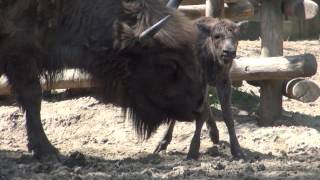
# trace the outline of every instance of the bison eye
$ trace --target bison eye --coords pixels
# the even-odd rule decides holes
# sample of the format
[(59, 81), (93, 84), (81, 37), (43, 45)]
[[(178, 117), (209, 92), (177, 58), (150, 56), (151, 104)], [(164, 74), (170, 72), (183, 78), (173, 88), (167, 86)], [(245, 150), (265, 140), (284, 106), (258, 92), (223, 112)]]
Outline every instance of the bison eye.
[(177, 70), (178, 66), (175, 62), (169, 62), (165, 63), (162, 63), (157, 65), (158, 67), (158, 71), (159, 69), (160, 73), (164, 74), (168, 76), (172, 76), (175, 75)]

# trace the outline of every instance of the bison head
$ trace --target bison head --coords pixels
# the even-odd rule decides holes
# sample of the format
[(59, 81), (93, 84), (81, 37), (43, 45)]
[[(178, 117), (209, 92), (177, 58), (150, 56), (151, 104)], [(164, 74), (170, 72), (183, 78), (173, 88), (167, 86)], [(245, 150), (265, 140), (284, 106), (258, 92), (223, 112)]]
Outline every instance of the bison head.
[[(200, 63), (196, 57), (195, 50), (196, 30), (190, 21), (186, 19), (178, 12), (170, 8), (151, 8), (153, 15), (149, 15), (150, 12), (144, 12), (137, 23), (133, 25), (125, 22), (116, 22), (114, 25), (114, 49), (119, 57), (123, 58), (127, 62), (128, 75), (123, 84), (124, 93), (127, 98), (126, 105), (130, 111), (137, 129), (138, 134), (146, 138), (150, 137), (151, 133), (154, 132), (161, 123), (174, 119), (184, 121), (190, 121), (196, 118), (203, 107), (205, 86), (204, 75)], [(163, 13), (170, 16), (170, 18), (161, 29), (161, 30), (152, 37), (141, 40), (141, 33), (164, 17)], [(156, 5), (153, 2), (149, 6)], [(155, 9), (159, 11), (155, 13)]]

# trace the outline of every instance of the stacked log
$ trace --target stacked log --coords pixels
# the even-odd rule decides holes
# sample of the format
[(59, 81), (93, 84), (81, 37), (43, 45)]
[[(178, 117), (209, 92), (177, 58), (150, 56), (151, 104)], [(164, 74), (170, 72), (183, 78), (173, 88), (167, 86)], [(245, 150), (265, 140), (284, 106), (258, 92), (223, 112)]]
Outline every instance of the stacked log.
[[(43, 76), (40, 80), (42, 89), (45, 91), (45, 90), (58, 89), (86, 88), (95, 87), (98, 85), (92, 81), (90, 75), (86, 73), (80, 71), (76, 69), (68, 69), (70, 70), (66, 70), (61, 73), (57, 75), (57, 77), (54, 82), (50, 83), (49, 84)], [(4, 76), (4, 75), (0, 77), (0, 95), (5, 95), (10, 94), (10, 87), (8, 84), (6, 76)]]
[(233, 65), (231, 69), (231, 79), (235, 81), (240, 81), (245, 80), (249, 81), (256, 80), (285, 80), (294, 78), (299, 77), (309, 77), (314, 75), (317, 71), (317, 64), (315, 56), (311, 54), (304, 54), (302, 55), (290, 56), (268, 57), (250, 58), (252, 57), (244, 57), (237, 59), (235, 59)]
[(317, 100), (320, 95), (320, 89), (318, 85), (314, 82), (313, 81), (302, 78), (296, 78), (284, 82), (283, 85), (283, 91), (282, 93), (287, 97), (291, 99), (293, 99), (306, 103), (313, 102)]
[[(300, 78), (297, 80), (291, 80), (289, 79), (300, 77), (308, 77), (314, 75), (317, 71), (317, 65), (315, 57), (309, 54), (295, 56), (262, 58), (246, 58), (246, 57), (235, 59), (231, 71), (231, 79), (235, 82), (242, 82), (242, 80), (264, 80), (285, 79), (283, 94), (291, 98), (304, 102), (308, 102), (316, 100), (320, 94), (319, 87), (313, 82)], [(57, 76), (56, 81), (49, 85), (44, 78), (41, 78), (41, 83), (43, 90), (58, 89), (72, 89), (98, 87), (97, 83), (93, 82), (90, 75), (75, 69), (69, 69)], [(0, 95), (5, 95), (10, 94), (10, 87), (8, 86), (6, 77), (3, 75), (0, 79)]]
[[(223, 10), (219, 10), (224, 12), (222, 17), (234, 20), (255, 19), (259, 19), (261, 6), (261, 0), (224, 0), (224, 2)], [(314, 1), (310, 0), (283, 0), (281, 9), (282, 13), (286, 16), (294, 16), (304, 20), (311, 19), (315, 17), (319, 11), (319, 7)], [(211, 4), (214, 4), (219, 1), (223, 1), (223, 0), (183, 0), (181, 5), (179, 9), (183, 12), (189, 17), (193, 19), (203, 16), (211, 13), (208, 13), (212, 7), (216, 9), (221, 9), (221, 7), (217, 8), (216, 6), (211, 6)]]
[(319, 9), (317, 3), (311, 0), (284, 0), (282, 5), (282, 9), (283, 13), (287, 16), (295, 16), (301, 19), (303, 19), (305, 20), (314, 18), (317, 14)]
[[(252, 5), (249, 1), (245, 0), (230, 0), (226, 3), (224, 3), (224, 13), (222, 13), (224, 18), (235, 20), (235, 21), (247, 19), (252, 16), (254, 15), (254, 9)], [(179, 8), (184, 14), (192, 19), (194, 19), (206, 15), (206, 11), (210, 11), (210, 6), (214, 8), (214, 3), (218, 1), (216, 0), (212, 0), (210, 1), (208, 0), (206, 4), (200, 4), (195, 2), (199, 2), (197, 1), (188, 1), (183, 4), (195, 3), (195, 4), (191, 5), (181, 5)], [(207, 12), (207, 14), (211, 14), (209, 13)]]

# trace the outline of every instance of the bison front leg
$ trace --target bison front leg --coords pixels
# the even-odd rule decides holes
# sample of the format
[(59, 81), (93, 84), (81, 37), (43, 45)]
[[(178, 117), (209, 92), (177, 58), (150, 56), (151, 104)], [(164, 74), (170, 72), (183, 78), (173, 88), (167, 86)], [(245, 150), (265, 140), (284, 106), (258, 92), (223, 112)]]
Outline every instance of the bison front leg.
[(41, 103), (41, 97), (42, 95), (40, 83), (38, 75), (38, 70), (36, 67), (36, 63), (32, 61), (13, 60), (7, 65), (6, 72), (7, 76), (13, 92), (16, 96), (17, 100), (23, 109), (26, 120), (26, 124), (28, 145), (28, 150), (33, 153), (35, 157), (42, 160), (46, 160), (54, 158), (56, 160), (58, 152), (54, 147), (48, 140), (41, 123), (40, 115)]
[(245, 156), (244, 155), (238, 141), (235, 130), (234, 125), (234, 121), (232, 116), (231, 105), (231, 82), (229, 78), (227, 79), (219, 79), (217, 82), (216, 86), (220, 103), (221, 104), (222, 114), (224, 120), (228, 130), (229, 134), (229, 135), (231, 150), (232, 155), (237, 158), (242, 158)]
[(199, 157), (200, 142), (201, 132), (204, 122), (208, 120), (210, 109), (209, 105), (206, 100), (205, 108), (201, 114), (199, 118), (196, 119), (196, 126), (193, 138), (192, 139), (189, 150), (187, 157), (187, 159), (198, 159)]
[(162, 151), (167, 149), (167, 146), (171, 143), (172, 137), (173, 132), (175, 124), (175, 121), (171, 121), (168, 128), (165, 133), (162, 139), (158, 144), (155, 150), (154, 151), (155, 154), (157, 154)]
[(206, 94), (206, 98), (204, 102), (204, 109), (196, 120), (196, 129), (193, 137), (191, 143), (187, 158), (190, 159), (198, 159), (199, 155), (201, 131), (203, 125), (205, 121), (207, 125), (207, 127), (209, 130), (209, 134), (211, 139), (214, 143), (218, 143), (219, 141), (219, 132), (217, 128), (215, 120), (213, 119), (213, 115), (211, 110), (210, 105), (208, 101), (208, 87), (207, 85)]

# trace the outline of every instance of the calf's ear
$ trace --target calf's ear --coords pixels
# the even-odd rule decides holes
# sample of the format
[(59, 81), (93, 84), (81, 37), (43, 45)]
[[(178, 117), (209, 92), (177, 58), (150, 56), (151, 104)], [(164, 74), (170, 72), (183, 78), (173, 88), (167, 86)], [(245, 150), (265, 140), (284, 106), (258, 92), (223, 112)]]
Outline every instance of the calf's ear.
[(206, 34), (210, 34), (210, 28), (207, 24), (203, 23), (198, 23), (196, 24), (199, 31)]

